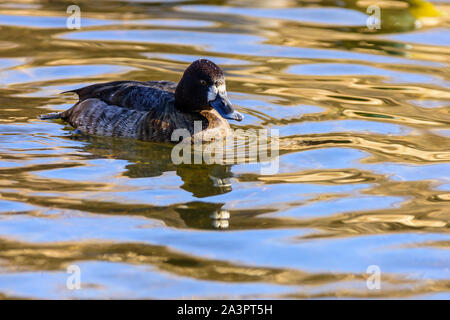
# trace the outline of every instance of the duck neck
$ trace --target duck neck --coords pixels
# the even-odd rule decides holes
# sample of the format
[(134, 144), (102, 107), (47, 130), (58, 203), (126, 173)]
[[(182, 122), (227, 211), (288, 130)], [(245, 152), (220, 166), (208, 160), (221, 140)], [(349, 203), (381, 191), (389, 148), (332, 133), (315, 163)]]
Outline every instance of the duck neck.
[(184, 99), (185, 95), (184, 81), (183, 77), (178, 84), (175, 90), (174, 97), (175, 95), (175, 102), (174, 102), (176, 110), (180, 112), (190, 112), (187, 110), (189, 110), (188, 106), (186, 104), (186, 99)]

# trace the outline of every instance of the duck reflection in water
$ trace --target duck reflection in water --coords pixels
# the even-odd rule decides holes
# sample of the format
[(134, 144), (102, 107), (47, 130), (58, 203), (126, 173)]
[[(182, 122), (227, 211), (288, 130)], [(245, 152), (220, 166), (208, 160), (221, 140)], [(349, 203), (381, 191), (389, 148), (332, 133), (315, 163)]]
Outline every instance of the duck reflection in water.
[[(227, 193), (232, 190), (230, 178), (232, 177), (231, 165), (211, 164), (185, 164), (175, 165), (170, 157), (174, 145), (161, 143), (151, 143), (128, 139), (98, 137), (85, 135), (75, 135), (70, 138), (85, 142), (82, 151), (88, 153), (95, 158), (105, 158), (126, 160), (131, 163), (125, 166), (126, 170), (123, 175), (132, 178), (157, 177), (167, 172), (175, 172), (183, 181), (181, 188), (191, 193), (195, 198), (204, 198)], [(230, 215), (228, 211), (223, 209), (224, 203), (214, 203), (199, 201), (193, 201), (173, 208), (180, 216), (189, 228), (209, 229), (212, 227), (220, 229), (228, 228)]]

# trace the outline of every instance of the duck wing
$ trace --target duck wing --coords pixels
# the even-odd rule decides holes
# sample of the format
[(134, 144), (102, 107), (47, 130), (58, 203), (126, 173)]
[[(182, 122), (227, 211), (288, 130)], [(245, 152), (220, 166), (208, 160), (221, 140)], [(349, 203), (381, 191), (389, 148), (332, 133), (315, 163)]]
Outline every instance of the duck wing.
[(77, 89), (64, 92), (72, 92), (78, 94), (79, 98), (79, 102), (92, 98), (101, 100), (110, 105), (114, 105), (134, 110), (143, 111), (149, 111), (163, 107), (174, 103), (174, 93), (177, 83), (166, 81), (149, 81), (145, 82), (135, 81), (115, 81), (113, 82), (95, 84)]

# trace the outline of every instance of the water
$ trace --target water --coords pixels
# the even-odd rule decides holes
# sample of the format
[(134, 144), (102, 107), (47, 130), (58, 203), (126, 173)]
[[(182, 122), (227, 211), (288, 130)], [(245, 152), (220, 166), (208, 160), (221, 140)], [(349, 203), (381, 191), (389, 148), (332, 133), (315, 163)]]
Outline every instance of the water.
[[(166, 1), (77, 1), (81, 8), (81, 29), (66, 29), (67, 1), (24, 1), (0, 2), (0, 298), (306, 298), (341, 297), (450, 298), (449, 210), (450, 192), (450, 120), (449, 107), (450, 1), (423, 2), (419, 0), (383, 2), (381, 30), (371, 30), (366, 27), (368, 1)], [(76, 98), (58, 93), (92, 83), (124, 79), (177, 81), (185, 67), (200, 56), (212, 59), (225, 70), (230, 99), (245, 116), (243, 123), (233, 123), (233, 128), (280, 129), (279, 172), (273, 175), (261, 175), (261, 163), (226, 165), (174, 165), (170, 158), (171, 146), (118, 139), (76, 136), (63, 123), (36, 120), (38, 114), (68, 109)], [(81, 290), (69, 290), (66, 285), (70, 265), (81, 268)], [(369, 290), (366, 284), (371, 264), (381, 269), (381, 290)]]

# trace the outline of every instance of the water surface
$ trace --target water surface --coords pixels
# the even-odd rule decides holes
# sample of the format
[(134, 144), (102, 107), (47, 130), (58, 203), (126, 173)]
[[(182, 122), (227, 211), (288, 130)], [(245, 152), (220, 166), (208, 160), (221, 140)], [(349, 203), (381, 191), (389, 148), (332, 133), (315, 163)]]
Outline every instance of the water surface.
[[(383, 1), (381, 30), (371, 30), (366, 27), (368, 1), (240, 1), (77, 1), (81, 9), (81, 29), (66, 29), (68, 1), (4, 1), (0, 5), (0, 298), (361, 298), (450, 298), (450, 117), (449, 110), (450, 1), (430, 1)], [(212, 59), (224, 69), (230, 99), (245, 116), (244, 122), (231, 124), (236, 129), (278, 129), (280, 133), (279, 173), (261, 175), (261, 163), (198, 165), (174, 165), (170, 158), (171, 146), (130, 140), (72, 135), (72, 129), (63, 123), (37, 120), (38, 114), (68, 109), (77, 99), (58, 93), (93, 83), (125, 79), (178, 81), (187, 64), (201, 57)], [(368, 290), (366, 283), (368, 266), (377, 265), (381, 271), (381, 290)], [(81, 271), (81, 290), (69, 290), (66, 286), (69, 265), (78, 265)]]

